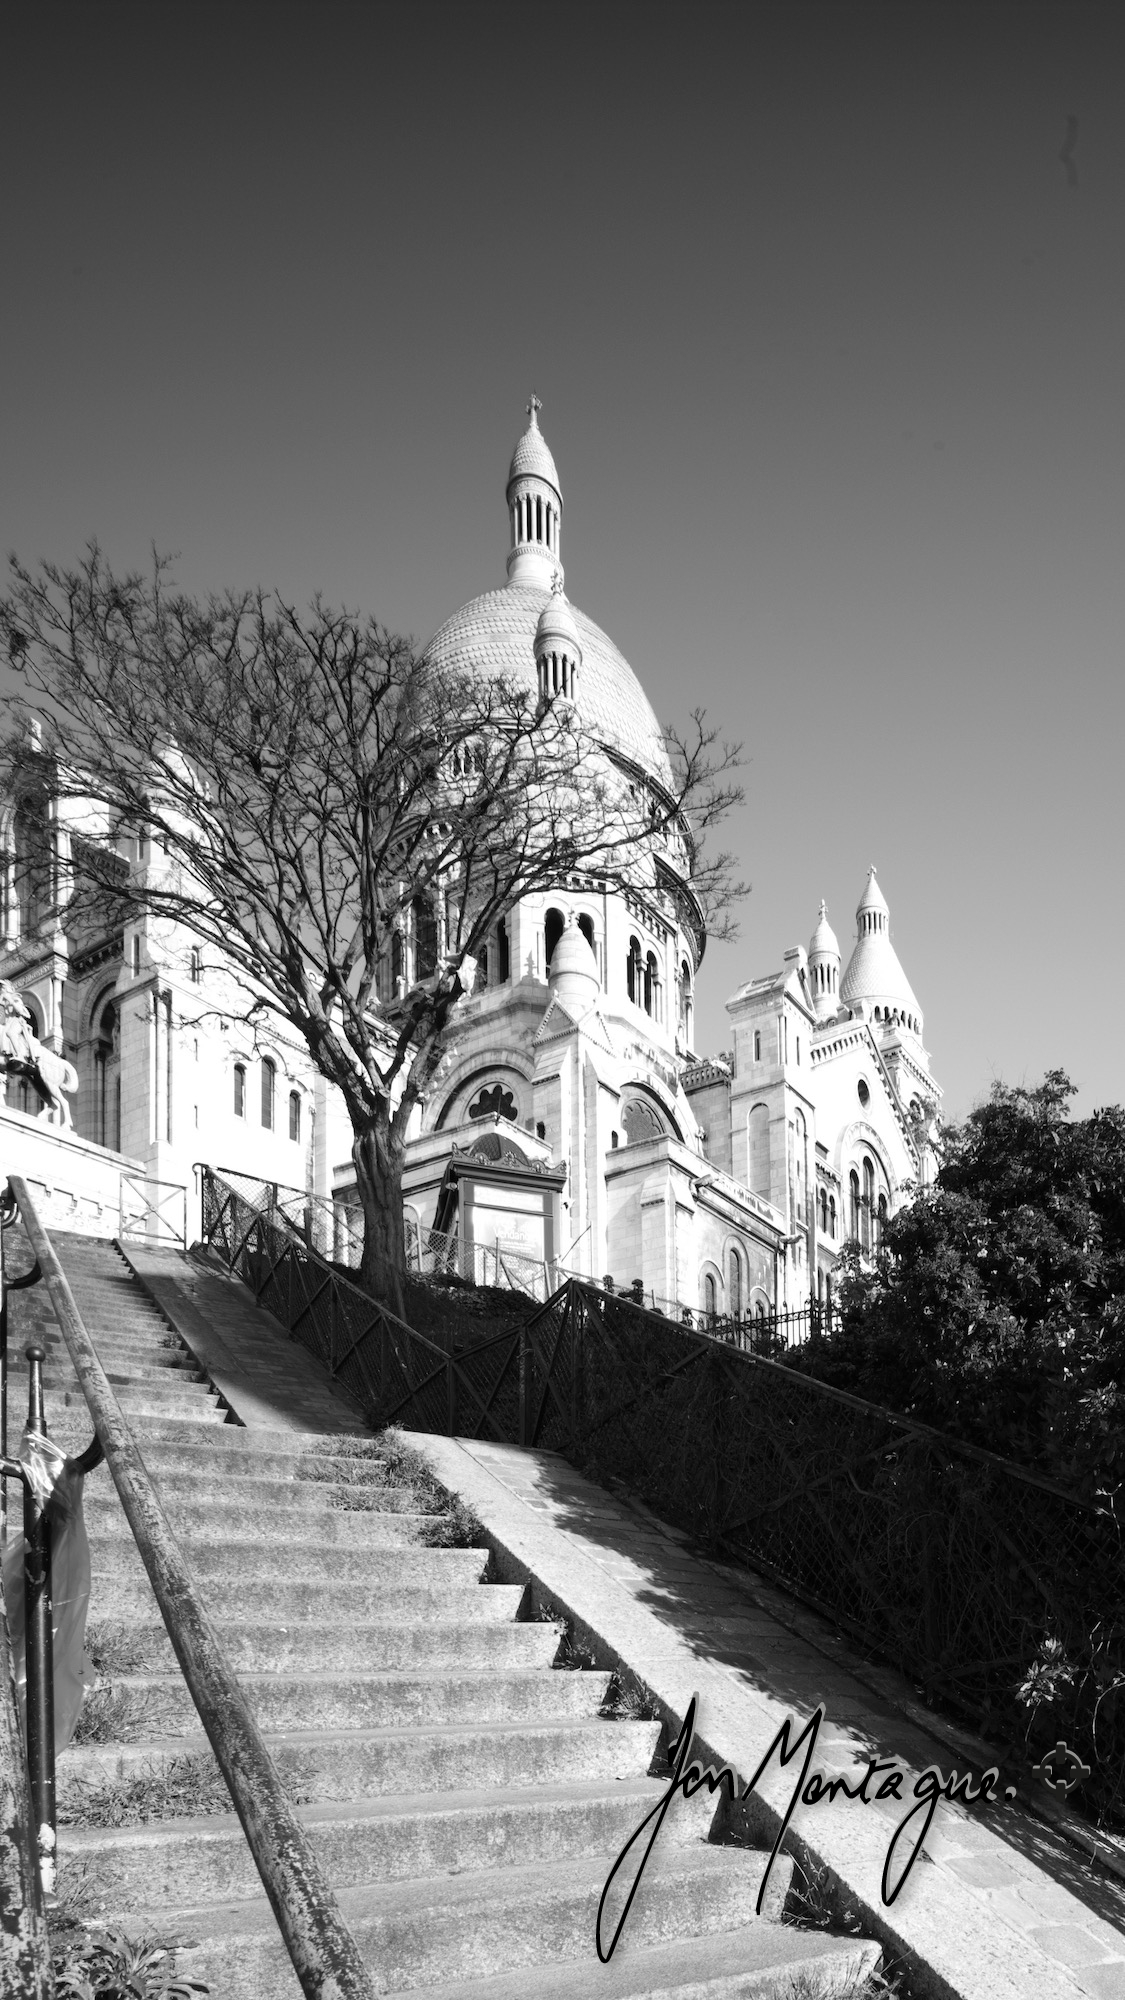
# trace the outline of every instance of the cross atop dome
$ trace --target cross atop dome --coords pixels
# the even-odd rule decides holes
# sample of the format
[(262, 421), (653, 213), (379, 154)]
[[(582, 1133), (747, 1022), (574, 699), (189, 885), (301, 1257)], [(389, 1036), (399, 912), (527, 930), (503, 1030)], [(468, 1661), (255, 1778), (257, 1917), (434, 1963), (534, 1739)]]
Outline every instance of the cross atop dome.
[(533, 392), (526, 408), (526, 412), (530, 420), (530, 427), (538, 429), (537, 416), (543, 406), (541, 401)]

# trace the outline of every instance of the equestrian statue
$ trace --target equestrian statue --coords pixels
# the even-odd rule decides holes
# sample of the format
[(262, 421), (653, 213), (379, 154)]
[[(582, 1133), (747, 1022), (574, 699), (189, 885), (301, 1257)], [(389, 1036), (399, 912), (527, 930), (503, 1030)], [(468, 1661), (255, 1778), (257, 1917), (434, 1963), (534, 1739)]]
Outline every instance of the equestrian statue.
[(73, 1065), (38, 1041), (30, 1012), (14, 985), (6, 979), (0, 979), (0, 1074), (23, 1076), (33, 1083), (45, 1100), (40, 1116), (57, 1120), (65, 1128), (73, 1125), (70, 1107), (63, 1093), (71, 1094), (78, 1089), (78, 1075)]

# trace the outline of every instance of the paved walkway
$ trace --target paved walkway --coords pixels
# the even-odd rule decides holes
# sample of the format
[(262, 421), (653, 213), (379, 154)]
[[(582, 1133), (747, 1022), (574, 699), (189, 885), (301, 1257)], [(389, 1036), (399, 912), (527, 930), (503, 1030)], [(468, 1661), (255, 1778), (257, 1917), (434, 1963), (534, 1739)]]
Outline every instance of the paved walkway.
[(239, 1420), (252, 1429), (287, 1429), (326, 1434), (369, 1430), (350, 1403), (333, 1390), (327, 1371), (267, 1312), (256, 1305), (246, 1286), (206, 1260), (206, 1253), (187, 1255), (171, 1250), (149, 1251), (130, 1244), (124, 1247), (125, 1259), (147, 1292), (196, 1357)]
[[(787, 1715), (805, 1717), (822, 1701), (827, 1713), (812, 1766), (832, 1776), (875, 1757), (909, 1768), (902, 1804), (837, 1801), (798, 1808), (793, 1825), (816, 1859), (830, 1867), (860, 1906), (863, 1930), (879, 1936), (889, 1955), (909, 1949), (945, 1983), (931, 1990), (979, 2000), (1125, 2000), (1125, 1885), (1090, 1862), (1016, 1801), (976, 1810), (941, 1803), (919, 1860), (893, 1907), (883, 1908), (879, 1889), (888, 1841), (912, 1803), (913, 1779), (928, 1766), (970, 1768), (921, 1710), (908, 1681), (869, 1664), (827, 1624), (745, 1572), (689, 1554), (684, 1539), (635, 1501), (595, 1488), (557, 1455), (412, 1433), (409, 1440), (482, 1519), (504, 1580), (536, 1579), (536, 1594), (569, 1615), (600, 1664), (625, 1664), (642, 1678), (675, 1728), (698, 1693), (697, 1734), (713, 1757), (749, 1777)], [(793, 1791), (798, 1764), (766, 1776), (760, 1789), (771, 1812), (748, 1825), (751, 1835), (773, 1834)]]

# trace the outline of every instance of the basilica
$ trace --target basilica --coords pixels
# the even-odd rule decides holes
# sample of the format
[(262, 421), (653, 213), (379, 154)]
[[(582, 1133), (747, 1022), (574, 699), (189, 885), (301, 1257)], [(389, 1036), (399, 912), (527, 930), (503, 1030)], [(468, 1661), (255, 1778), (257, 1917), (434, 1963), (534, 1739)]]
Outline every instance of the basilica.
[[(707, 937), (673, 871), (658, 866), (650, 881), (625, 887), (585, 874), (519, 900), (497, 926), (474, 988), (459, 1002), (445, 1057), (410, 1133), (404, 1191), (407, 1243), (421, 1266), (436, 1255), (469, 1279), (519, 1283), (541, 1296), (570, 1273), (638, 1291), (668, 1310), (741, 1318), (830, 1297), (833, 1268), (846, 1242), (873, 1253), (886, 1218), (932, 1176), (940, 1092), (931, 1075), (920, 1008), (893, 946), (888, 905), (872, 867), (858, 899), (855, 942), (846, 961), (822, 903), (809, 943), (784, 950), (775, 969), (748, 979), (728, 1001), (728, 1048), (708, 1056), (695, 1047), (695, 998)], [(46, 1124), (33, 1089), (10, 1079), (3, 1123), (6, 1169), (27, 1174), (55, 1225), (111, 1235), (115, 1183), (182, 1190), (190, 1217), (195, 1162), (277, 1183), (338, 1217), (334, 1254), (354, 1240), (356, 1209), (348, 1119), (292, 1029), (279, 1018), (251, 1033), (223, 1010), (224, 975), (186, 931), (146, 919), (141, 902), (121, 927), (68, 924), (62, 882), (72, 836), (61, 813), (26, 798), (0, 818), (0, 975), (19, 991), (38, 1039), (76, 1071), (72, 1130)], [(459, 609), (434, 635), (423, 657), (433, 674), (497, 673), (580, 705), (585, 726), (617, 767), (660, 790), (672, 788), (663, 734), (637, 676), (609, 637), (563, 593), (561, 482), (533, 400), (507, 474), (507, 577)], [(430, 947), (418, 928), (403, 935), (403, 981)], [(139, 887), (150, 861), (140, 837), (123, 857)]]

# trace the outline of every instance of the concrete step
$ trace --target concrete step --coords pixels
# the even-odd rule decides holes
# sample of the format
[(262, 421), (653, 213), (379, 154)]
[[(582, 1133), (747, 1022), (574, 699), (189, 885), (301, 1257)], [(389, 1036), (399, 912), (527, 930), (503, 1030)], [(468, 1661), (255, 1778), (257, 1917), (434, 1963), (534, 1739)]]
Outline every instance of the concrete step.
[[(346, 1609), (349, 1621), (364, 1624), (400, 1616), (408, 1623), (430, 1616), (475, 1622), (499, 1622), (515, 1616), (525, 1594), (522, 1586), (489, 1585), (477, 1587), (477, 1577), (456, 1565), (427, 1570), (433, 1581), (424, 1583), (393, 1575), (366, 1585), (351, 1585), (344, 1596), (336, 1583), (298, 1577), (255, 1580), (215, 1579), (208, 1582), (204, 1602), (212, 1619), (256, 1623), (277, 1619), (292, 1623), (332, 1625)], [(94, 1550), (90, 1620), (153, 1620), (159, 1613), (139, 1556), (131, 1567), (120, 1562), (112, 1571), (100, 1567), (99, 1551)], [(465, 1552), (439, 1551), (426, 1553), (448, 1558)]]
[[(345, 1483), (380, 1485), (383, 1479), (383, 1460), (374, 1459), (357, 1460), (323, 1450), (314, 1456), (299, 1444), (289, 1449), (255, 1448), (250, 1440), (256, 1435), (231, 1422), (220, 1438), (179, 1438), (155, 1434), (154, 1426), (144, 1426), (145, 1461), (157, 1481), (171, 1474), (187, 1476), (194, 1473), (201, 1479), (265, 1480), (311, 1491), (335, 1481), (312, 1476), (322, 1470), (339, 1473)], [(217, 1444), (227, 1454), (221, 1464), (214, 1461), (214, 1449)]]
[[(550, 1668), (558, 1650), (561, 1628), (541, 1623), (472, 1623), (459, 1619), (444, 1622), (424, 1620), (409, 1625), (398, 1620), (366, 1624), (301, 1624), (217, 1622), (216, 1629), (226, 1657), (236, 1672), (283, 1672), (408, 1671), (421, 1666), (459, 1665), (467, 1669)], [(129, 1647), (132, 1671), (165, 1675), (178, 1671), (173, 1648), (163, 1624), (97, 1620), (98, 1640)]]
[[(172, 1368), (147, 1361), (125, 1362), (99, 1353), (104, 1372), (115, 1388), (144, 1386), (158, 1395), (179, 1394), (199, 1386), (211, 1393), (201, 1371), (187, 1368)], [(78, 1387), (78, 1378), (72, 1366), (56, 1366), (49, 1360), (43, 1371), (42, 1382), (49, 1410), (52, 1396), (63, 1392), (74, 1392)], [(9, 1394), (13, 1407), (26, 1407), (30, 1371), (24, 1366), (9, 1372)]]
[[(774, 1924), (751, 1924), (726, 1933), (668, 1941), (638, 1950), (629, 1930), (607, 1966), (589, 1957), (535, 1969), (534, 2000), (653, 2000), (777, 2000), (777, 1995), (815, 1994), (819, 2000), (854, 1990), (881, 1965), (880, 1947), (866, 1941)], [(413, 2000), (529, 2000), (528, 1975), (523, 1969), (513, 1974), (491, 1974), (482, 1979), (409, 1988)], [(796, 1985), (794, 1974), (805, 1971), (809, 1984)]]
[[(597, 1995), (599, 1967), (592, 1947), (598, 1903), (615, 1855), (575, 1858), (562, 1867), (548, 1863), (340, 1889), (338, 1901), (380, 1993), (408, 1991), (439, 1983), (525, 1973), (528, 2000), (537, 1995), (540, 1974), (560, 1961), (582, 1962), (588, 1995)], [(638, 1949), (756, 1927), (753, 1909), (768, 1856), (746, 1849), (708, 1845), (681, 1848), (658, 1839), (633, 1903), (621, 1952)], [(202, 1940), (177, 1955), (177, 1971), (205, 1981), (225, 2000), (296, 2000), (299, 1990), (264, 1897), (219, 1905), (160, 1905), (109, 1913), (109, 1919), (128, 1916), (128, 1930), (149, 1929)], [(779, 1856), (771, 1871), (763, 1917), (771, 1929), (778, 1919), (791, 1876), (791, 1863)]]
[[(487, 1549), (362, 1548), (327, 1546), (315, 1541), (278, 1542), (259, 1537), (225, 1537), (218, 1543), (196, 1536), (181, 1537), (184, 1552), (209, 1604), (213, 1601), (209, 1580), (264, 1581), (268, 1579), (336, 1582), (335, 1615), (340, 1615), (344, 1590), (371, 1588), (381, 1584), (462, 1580), (466, 1585), (478, 1583), (490, 1557)], [(123, 1536), (99, 1540), (94, 1558), (96, 1569), (102, 1575), (145, 1573), (133, 1540)]]
[[(527, 1722), (506, 1720), (485, 1725), (426, 1725), (410, 1730), (297, 1731), (268, 1733), (265, 1740), (280, 1772), (306, 1799), (347, 1800), (406, 1791), (415, 1793), (477, 1788), (488, 1783), (534, 1787), (583, 1780), (614, 1781), (652, 1769), (661, 1746), (661, 1724), (584, 1717)], [(213, 1761), (206, 1737), (197, 1732), (140, 1744), (71, 1745), (57, 1762), (61, 1797), (65, 1799), (67, 1786), (100, 1784), (143, 1775), (185, 1757)]]
[[(240, 1464), (236, 1470), (228, 1470), (226, 1460), (217, 1465), (205, 1446), (198, 1447), (199, 1465), (188, 1469), (166, 1469), (160, 1461), (161, 1447), (146, 1449), (144, 1459), (165, 1505), (209, 1501), (236, 1508), (258, 1505), (272, 1517), (279, 1512), (305, 1516), (338, 1507), (355, 1493), (380, 1513), (422, 1514), (414, 1488), (386, 1486), (375, 1481), (356, 1487), (346, 1480), (316, 1481), (295, 1477), (251, 1477)], [(86, 1487), (88, 1497), (101, 1497), (102, 1488)]]
[[(510, 1668), (499, 1670), (460, 1669), (442, 1672), (242, 1673), (240, 1683), (263, 1730), (281, 1732), (298, 1730), (403, 1729), (437, 1723), (481, 1724), (519, 1718), (527, 1721), (596, 1716), (604, 1701), (610, 1679), (607, 1673)], [(153, 1715), (153, 1735), (188, 1733), (198, 1719), (194, 1704), (181, 1676), (112, 1676), (113, 1690), (126, 1690)]]
[[(169, 1345), (154, 1341), (151, 1337), (133, 1339), (99, 1336), (95, 1344), (97, 1354), (107, 1372), (110, 1366), (129, 1366), (138, 1365), (200, 1372), (196, 1360), (169, 1335)], [(60, 1371), (71, 1366), (69, 1350), (60, 1336), (54, 1339), (47, 1337), (40, 1342), (47, 1354), (47, 1367), (57, 1367)], [(27, 1364), (22, 1349), (11, 1359), (10, 1374), (27, 1373)]]
[[(227, 1415), (208, 1386), (184, 1380), (166, 1388), (159, 1382), (130, 1382), (113, 1384), (115, 1395), (132, 1428), (137, 1418), (151, 1418), (196, 1426), (201, 1423), (223, 1425)], [(87, 1410), (84, 1393), (75, 1381), (73, 1387), (62, 1384), (47, 1393), (47, 1418), (49, 1424), (56, 1420), (63, 1410)]]
[[(493, 1869), (619, 1852), (667, 1789), (658, 1779), (630, 1775), (607, 1788), (603, 1780), (535, 1789), (492, 1786), (476, 1791), (403, 1795), (297, 1808), (312, 1847), (333, 1888), (458, 1873), (486, 1862)], [(259, 1896), (262, 1885), (236, 1814), (125, 1829), (70, 1829), (60, 1832), (60, 1863), (81, 1875), (87, 1892), (112, 1909), (125, 1903), (226, 1902)], [(699, 1794), (691, 1802), (676, 1798), (661, 1829), (660, 1842), (678, 1847), (706, 1841), (716, 1802)]]
[[(425, 1543), (429, 1533), (438, 1531), (449, 1516), (332, 1507), (325, 1496), (319, 1509), (272, 1509), (256, 1504), (232, 1504), (220, 1487), (208, 1498), (192, 1501), (168, 1493), (160, 1486), (161, 1498), (174, 1532), (187, 1543), (210, 1536), (246, 1546), (267, 1536), (272, 1547), (307, 1546), (315, 1541), (322, 1551), (330, 1548), (364, 1550), (380, 1546), (405, 1548)], [(89, 1534), (108, 1544), (119, 1538), (133, 1545), (132, 1531), (116, 1496), (99, 1493), (87, 1497), (85, 1512)]]

